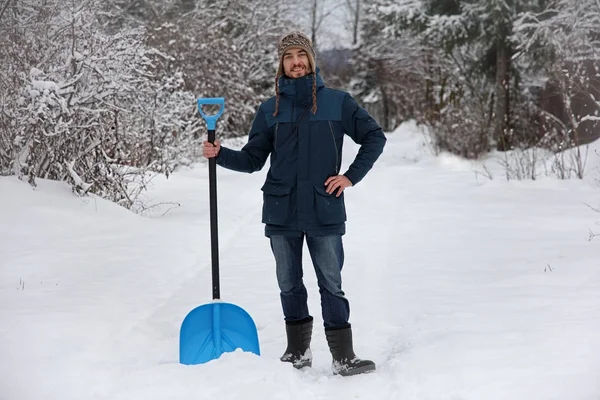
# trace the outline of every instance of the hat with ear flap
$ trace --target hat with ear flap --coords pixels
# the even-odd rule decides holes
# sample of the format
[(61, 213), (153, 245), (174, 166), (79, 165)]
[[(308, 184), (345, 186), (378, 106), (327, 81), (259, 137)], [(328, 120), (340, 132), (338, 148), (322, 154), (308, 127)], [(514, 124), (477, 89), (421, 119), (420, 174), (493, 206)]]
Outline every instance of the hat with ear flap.
[(299, 31), (293, 31), (283, 36), (279, 41), (277, 47), (279, 62), (278, 68), (275, 80), (276, 102), (274, 116), (278, 115), (279, 95), (279, 89), (278, 84), (279, 78), (285, 74), (283, 64), (283, 56), (288, 49), (295, 48), (300, 48), (306, 51), (308, 58), (311, 71), (313, 71), (313, 79), (312, 98), (313, 102), (312, 109), (312, 113), (315, 114), (317, 109), (316, 98), (316, 55), (310, 39), (306, 35)]

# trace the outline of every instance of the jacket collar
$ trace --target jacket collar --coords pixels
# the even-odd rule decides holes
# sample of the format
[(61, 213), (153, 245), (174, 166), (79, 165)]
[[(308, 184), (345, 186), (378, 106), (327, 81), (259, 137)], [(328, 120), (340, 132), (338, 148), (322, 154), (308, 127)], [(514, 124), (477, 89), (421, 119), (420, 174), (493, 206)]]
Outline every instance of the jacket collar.
[(313, 75), (316, 74), (316, 82), (317, 90), (325, 86), (320, 74), (320, 69), (318, 66), (315, 72), (299, 78), (290, 78), (284, 75), (279, 78), (278, 86), (280, 94), (294, 98), (298, 104), (302, 104), (307, 103), (311, 100), (312, 96)]

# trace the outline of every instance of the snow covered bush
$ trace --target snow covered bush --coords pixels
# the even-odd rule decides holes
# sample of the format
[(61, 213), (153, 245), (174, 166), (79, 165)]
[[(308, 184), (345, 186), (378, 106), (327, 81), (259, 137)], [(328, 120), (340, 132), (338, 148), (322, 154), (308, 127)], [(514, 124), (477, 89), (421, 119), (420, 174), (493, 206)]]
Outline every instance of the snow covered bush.
[(154, 173), (170, 173), (180, 165), (198, 162), (205, 126), (197, 111), (195, 100), (199, 97), (226, 97), (226, 112), (219, 124), (219, 136), (245, 136), (260, 100), (273, 93), (273, 83), (276, 39), (289, 25), (272, 11), (274, 0), (224, 2), (154, 1), (138, 3), (116, 0), (105, 2), (59, 0), (6, 2), (0, 9), (0, 98), (0, 174), (14, 174), (34, 185), (37, 178), (67, 181), (78, 194), (94, 193), (129, 208), (133, 206), (147, 179)]
[[(429, 115), (425, 121), (431, 128), (430, 133), (433, 146), (437, 153), (445, 151), (471, 159), (477, 158), (481, 155), (487, 153), (490, 149), (490, 144), (488, 139), (491, 134), (491, 129), (486, 118), (488, 116), (483, 110), (479, 113), (472, 111), (482, 106), (474, 99), (463, 100), (459, 101), (451, 101), (441, 109), (437, 115)], [(465, 112), (466, 108), (472, 112)]]
[[(143, 92), (139, 90), (141, 83), (148, 79), (149, 60), (141, 43), (143, 30), (127, 30), (110, 34), (103, 28), (103, 9), (91, 1), (69, 2), (58, 0), (41, 3), (32, 0), (14, 3), (9, 6), (2, 25), (3, 36), (1, 57), (9, 62), (3, 68), (9, 78), (5, 81), (9, 89), (7, 97), (2, 99), (4, 111), (0, 125), (2, 141), (9, 144), (2, 155), (2, 172), (24, 177), (33, 185), (37, 177), (68, 181), (79, 194), (93, 192), (129, 208), (135, 202), (128, 182), (143, 179), (146, 165), (135, 150), (139, 143), (137, 138), (141, 133), (128, 124), (128, 115), (135, 106), (145, 101)], [(136, 170), (125, 170), (123, 166), (135, 166)]]

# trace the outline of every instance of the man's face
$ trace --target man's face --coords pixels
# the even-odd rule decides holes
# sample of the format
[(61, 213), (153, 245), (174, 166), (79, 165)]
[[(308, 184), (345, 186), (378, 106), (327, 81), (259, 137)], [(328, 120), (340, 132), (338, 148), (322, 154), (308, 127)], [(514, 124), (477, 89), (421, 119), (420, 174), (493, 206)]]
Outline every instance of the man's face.
[(303, 49), (299, 48), (291, 48), (286, 51), (283, 56), (283, 60), (284, 72), (288, 77), (293, 78), (298, 78), (306, 75), (312, 72), (310, 68), (310, 65), (307, 52)]

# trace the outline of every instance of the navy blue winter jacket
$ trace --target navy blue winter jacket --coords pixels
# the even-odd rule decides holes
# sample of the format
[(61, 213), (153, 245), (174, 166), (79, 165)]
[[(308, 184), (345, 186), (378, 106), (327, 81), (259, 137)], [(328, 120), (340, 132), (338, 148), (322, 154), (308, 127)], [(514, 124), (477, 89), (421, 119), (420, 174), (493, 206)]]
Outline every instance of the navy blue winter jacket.
[(280, 98), (278, 115), (274, 117), (276, 99), (273, 97), (261, 104), (255, 116), (248, 140), (241, 150), (237, 151), (222, 146), (216, 163), (228, 169), (249, 173), (261, 170), (269, 156), (271, 165), (262, 189), (263, 193), (262, 222), (266, 224), (265, 234), (299, 235), (303, 232), (310, 236), (345, 233), (346, 213), (343, 194), (338, 197), (326, 193), (324, 183), (330, 176), (339, 175), (341, 166), (343, 138), (345, 133), (360, 146), (357, 156), (344, 174), (355, 186), (363, 179), (383, 151), (386, 140), (384, 133), (377, 123), (347, 92), (326, 88), (317, 70), (317, 113), (311, 114), (313, 74), (294, 79), (282, 76), (279, 81)]

